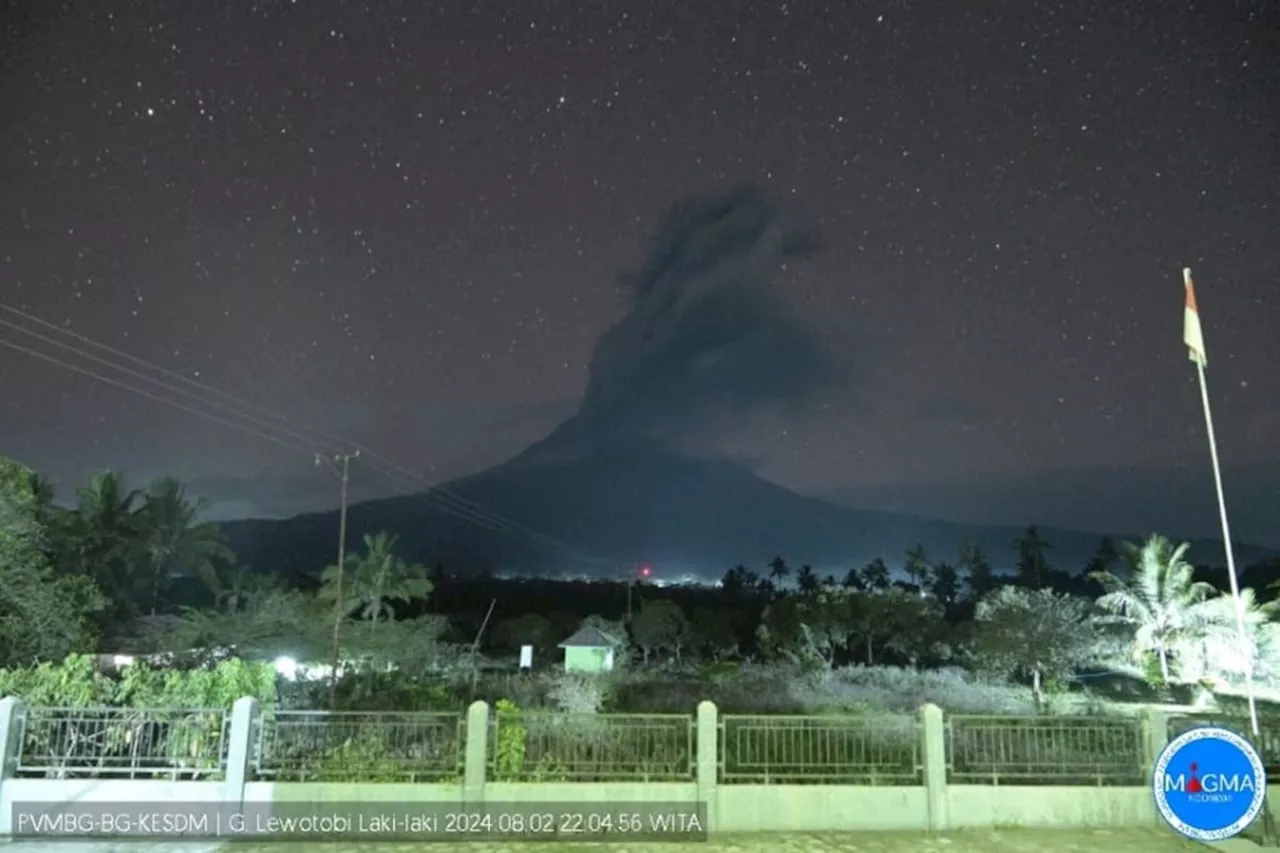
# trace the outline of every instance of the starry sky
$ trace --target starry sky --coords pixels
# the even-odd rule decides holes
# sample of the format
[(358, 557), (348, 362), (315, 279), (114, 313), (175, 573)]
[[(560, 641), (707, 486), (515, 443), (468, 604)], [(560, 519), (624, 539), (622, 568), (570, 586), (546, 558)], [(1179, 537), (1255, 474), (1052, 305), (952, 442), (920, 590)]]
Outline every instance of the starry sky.
[[(136, 480), (173, 472), (229, 515), (287, 513), (335, 503), (334, 484), (309, 456), (318, 429), (379, 450), (386, 465), (353, 478), (353, 495), (370, 498), (487, 468), (545, 435), (579, 406), (594, 344), (627, 310), (618, 276), (639, 266), (658, 216), (676, 199), (743, 181), (756, 182), (819, 224), (822, 250), (777, 271), (778, 298), (843, 372), (812, 406), (761, 405), (698, 439), (703, 452), (736, 457), (765, 477), (809, 495), (966, 520), (1213, 535), (1217, 523), (1197, 381), (1181, 341), (1183, 265), (1194, 268), (1207, 341), (1210, 389), (1238, 535), (1280, 545), (1280, 335), (1280, 8), (1261, 0), (1017, 2), (674, 2), (667, 0), (432, 2), (305, 0), (225, 3), (20, 1), (6, 5), (0, 97), (0, 344), (0, 449), (54, 475), (69, 490), (93, 468), (121, 468)], [(246, 425), (185, 378), (218, 389), (293, 432), (276, 441), (136, 395), (126, 385)], [(153, 365), (196, 398), (147, 384)]]

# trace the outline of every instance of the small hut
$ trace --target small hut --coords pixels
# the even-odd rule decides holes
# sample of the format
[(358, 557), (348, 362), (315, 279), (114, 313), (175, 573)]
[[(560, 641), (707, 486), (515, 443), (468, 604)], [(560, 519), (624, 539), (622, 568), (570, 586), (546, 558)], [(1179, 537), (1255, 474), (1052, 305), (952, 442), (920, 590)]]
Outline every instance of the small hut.
[(615, 649), (619, 644), (617, 640), (594, 627), (585, 625), (557, 646), (564, 650), (564, 667), (566, 672), (580, 672), (596, 674), (612, 671), (614, 664)]

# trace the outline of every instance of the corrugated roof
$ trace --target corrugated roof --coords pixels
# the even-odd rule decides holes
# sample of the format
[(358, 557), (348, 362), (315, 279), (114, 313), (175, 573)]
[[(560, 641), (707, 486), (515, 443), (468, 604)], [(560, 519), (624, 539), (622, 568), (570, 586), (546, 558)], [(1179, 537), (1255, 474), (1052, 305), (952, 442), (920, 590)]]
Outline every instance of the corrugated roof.
[(618, 641), (602, 631), (592, 626), (584, 626), (558, 645), (559, 648), (575, 647), (610, 648), (618, 645)]

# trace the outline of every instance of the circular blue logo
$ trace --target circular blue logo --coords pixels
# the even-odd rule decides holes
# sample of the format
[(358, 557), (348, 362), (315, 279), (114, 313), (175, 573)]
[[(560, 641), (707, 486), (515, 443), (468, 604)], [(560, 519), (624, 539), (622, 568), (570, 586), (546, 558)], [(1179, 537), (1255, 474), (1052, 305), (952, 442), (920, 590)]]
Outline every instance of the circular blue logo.
[(1191, 839), (1204, 842), (1219, 841), (1239, 834), (1255, 820), (1265, 805), (1266, 775), (1260, 755), (1247, 740), (1231, 730), (1206, 725), (1187, 730), (1168, 743), (1155, 764), (1152, 783), (1157, 809), (1174, 830)]

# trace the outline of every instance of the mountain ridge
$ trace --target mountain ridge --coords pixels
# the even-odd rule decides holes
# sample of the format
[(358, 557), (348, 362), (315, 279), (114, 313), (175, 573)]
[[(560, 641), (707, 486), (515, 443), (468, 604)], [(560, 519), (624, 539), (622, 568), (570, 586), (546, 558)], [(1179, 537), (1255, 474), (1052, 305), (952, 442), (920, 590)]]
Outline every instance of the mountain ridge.
[[(694, 576), (711, 582), (738, 563), (761, 568), (775, 556), (839, 575), (878, 556), (895, 568), (908, 548), (921, 543), (934, 560), (953, 560), (960, 543), (970, 539), (982, 546), (998, 570), (1012, 568), (1012, 540), (1030, 524), (979, 525), (882, 510), (849, 507), (789, 490), (730, 462), (680, 454), (649, 440), (582, 445), (579, 433), (569, 424), (506, 462), (447, 484), (443, 490), (360, 502), (348, 508), (348, 547), (359, 548), (361, 535), (384, 529), (399, 536), (398, 553), (411, 562), (443, 561), (464, 572), (491, 569), (523, 574), (584, 574), (613, 578), (642, 562), (653, 566), (657, 576)], [(250, 565), (298, 576), (313, 575), (336, 559), (337, 509), (279, 520), (243, 520), (222, 523), (234, 550)], [(1081, 568), (1106, 533), (1037, 525), (1051, 545), (1050, 561), (1066, 569)], [(1190, 557), (1197, 563), (1221, 564), (1221, 541), (1192, 539)], [(1240, 542), (1235, 551), (1240, 566), (1277, 556), (1273, 549)], [(521, 527), (502, 534), (484, 526), (492, 522), (455, 500), (461, 498)], [(543, 536), (568, 544), (570, 549), (547, 548)], [(1109, 534), (1129, 541), (1146, 536), (1120, 533)]]
[[(995, 524), (1019, 511), (1039, 518), (1053, 518), (1056, 527), (1088, 531), (1105, 527), (1109, 508), (1123, 501), (1127, 528), (1152, 529), (1182, 538), (1219, 539), (1219, 518), (1211, 470), (1207, 465), (1160, 467), (1091, 468), (1037, 472), (1033, 475), (994, 477), (963, 485), (955, 482), (907, 482), (826, 490), (816, 496), (847, 507), (874, 506), (889, 512), (908, 510), (920, 515), (978, 525)], [(1280, 465), (1269, 463), (1227, 465), (1223, 472), (1233, 539), (1280, 551), (1280, 537), (1273, 522), (1280, 510)]]

